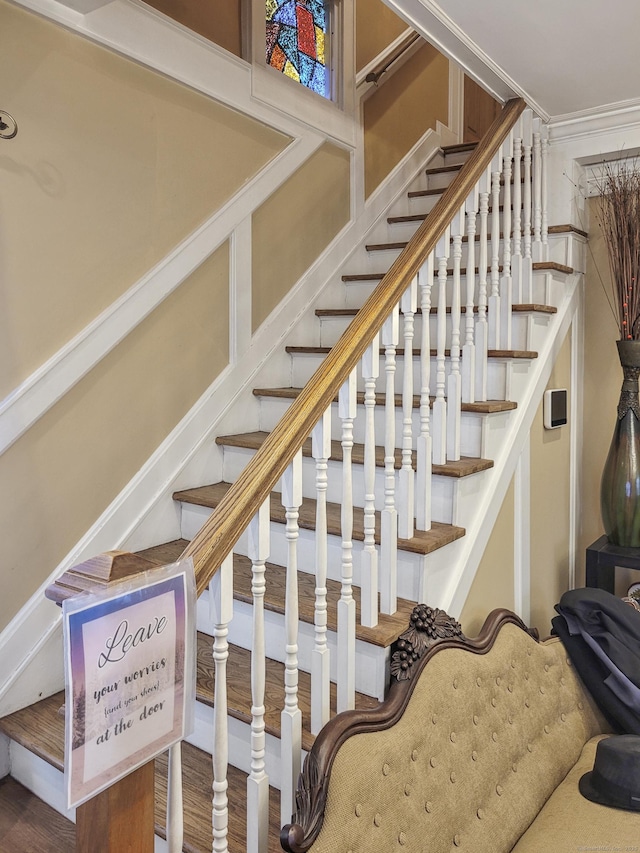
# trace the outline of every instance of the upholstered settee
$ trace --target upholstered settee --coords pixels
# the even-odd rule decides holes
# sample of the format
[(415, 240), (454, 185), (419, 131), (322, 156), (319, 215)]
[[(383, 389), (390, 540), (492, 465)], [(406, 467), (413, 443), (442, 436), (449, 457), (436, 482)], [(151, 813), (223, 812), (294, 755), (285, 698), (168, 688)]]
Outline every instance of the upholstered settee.
[(640, 814), (601, 806), (581, 797), (577, 779), (593, 768), (596, 742), (610, 730), (573, 669), (559, 639), (539, 641), (514, 614), (504, 610), (493, 611), (476, 640), (464, 638), (457, 623), (441, 611), (417, 605), (409, 627), (392, 648), (391, 683), (386, 700), (373, 710), (340, 713), (322, 730), (304, 764), (297, 795), (297, 812), (281, 834), (282, 847), (292, 853), (458, 853), (574, 853), (597, 850), (640, 851)]

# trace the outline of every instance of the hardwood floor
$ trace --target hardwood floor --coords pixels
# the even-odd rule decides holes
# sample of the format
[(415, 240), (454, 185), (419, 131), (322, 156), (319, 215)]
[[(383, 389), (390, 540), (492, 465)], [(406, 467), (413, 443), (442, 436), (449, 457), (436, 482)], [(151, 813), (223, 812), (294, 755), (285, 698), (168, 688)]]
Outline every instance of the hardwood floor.
[(6, 777), (0, 781), (0, 853), (75, 853), (75, 825), (67, 820), (12, 778)]

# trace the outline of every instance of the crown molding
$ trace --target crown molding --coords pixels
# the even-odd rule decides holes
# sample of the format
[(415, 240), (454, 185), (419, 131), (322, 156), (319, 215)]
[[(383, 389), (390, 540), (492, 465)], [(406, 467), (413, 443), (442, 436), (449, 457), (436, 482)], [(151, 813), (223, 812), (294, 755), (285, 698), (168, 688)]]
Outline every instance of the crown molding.
[(549, 120), (549, 115), (529, 92), (524, 89), (499, 65), (490, 58), (475, 41), (450, 18), (438, 4), (432, 0), (385, 0), (386, 4), (437, 48), (460, 66), (471, 77), (497, 100), (503, 102), (514, 97), (522, 97), (530, 108), (545, 122)]
[[(549, 122), (550, 136), (550, 142), (558, 144), (591, 138), (599, 137), (640, 128), (640, 97), (569, 114), (561, 115), (552, 117)], [(623, 142), (618, 148), (626, 147)]]

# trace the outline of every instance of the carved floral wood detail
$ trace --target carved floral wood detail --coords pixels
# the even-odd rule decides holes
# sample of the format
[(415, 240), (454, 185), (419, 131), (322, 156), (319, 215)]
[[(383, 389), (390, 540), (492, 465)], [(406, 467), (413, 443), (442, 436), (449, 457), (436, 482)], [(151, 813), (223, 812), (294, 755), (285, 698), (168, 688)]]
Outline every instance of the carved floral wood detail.
[(460, 624), (444, 611), (437, 608), (432, 608), (425, 604), (418, 604), (412, 611), (409, 627), (395, 642), (392, 647), (391, 666), (391, 676), (398, 681), (410, 679), (415, 671), (414, 665), (431, 645), (438, 640), (453, 637), (464, 638)]
[(465, 637), (458, 622), (442, 610), (420, 603), (413, 610), (408, 627), (392, 645), (391, 682), (386, 699), (374, 709), (347, 711), (337, 715), (322, 729), (306, 759), (300, 776), (296, 798), (296, 810), (291, 823), (282, 828), (280, 838), (282, 848), (290, 853), (303, 853), (310, 850), (320, 833), (322, 827), (332, 765), (339, 748), (351, 736), (361, 733), (379, 731), (390, 728), (399, 721), (408, 703), (420, 673), (435, 653), (448, 648), (459, 648), (474, 654), (483, 654), (491, 649), (500, 630), (506, 623), (514, 624), (538, 641), (536, 629), (530, 629), (512, 612), (502, 609), (495, 610), (488, 616), (478, 637), (472, 639)]

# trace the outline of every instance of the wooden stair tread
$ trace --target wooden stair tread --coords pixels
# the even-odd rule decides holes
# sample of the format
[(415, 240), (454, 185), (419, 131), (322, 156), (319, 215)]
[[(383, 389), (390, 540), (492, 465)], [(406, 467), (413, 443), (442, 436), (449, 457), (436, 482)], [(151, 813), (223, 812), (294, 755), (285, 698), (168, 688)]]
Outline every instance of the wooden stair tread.
[[(211, 755), (183, 741), (182, 748), (184, 822), (184, 850), (188, 853), (203, 853), (212, 849), (212, 833), (211, 820), (213, 773)], [(228, 795), (230, 806), (228, 821), (228, 848), (231, 853), (246, 853), (246, 798), (247, 774), (229, 764), (227, 773)], [(167, 758), (165, 754), (156, 759), (156, 832), (164, 838), (164, 818), (167, 794)], [(280, 824), (280, 807), (279, 790), (269, 787), (269, 830), (268, 853), (283, 853), (279, 842)]]
[[(365, 244), (365, 249), (367, 252), (371, 252), (393, 250), (404, 250), (408, 244), (409, 241), (393, 241), (389, 242)], [(466, 234), (461, 237), (461, 241), (464, 243), (468, 242), (468, 237)], [(476, 234), (474, 238), (475, 242), (479, 242), (481, 238), (479, 234)], [(500, 239), (503, 239), (503, 234), (501, 232)], [(434, 270), (434, 276), (436, 273)]]
[[(538, 357), (538, 353), (534, 351), (518, 350), (505, 350), (489, 349), (487, 352), (488, 358), (534, 359)], [(310, 347), (300, 346), (286, 346), (286, 352), (290, 354), (320, 354), (325, 355), (330, 352), (331, 347), (326, 347), (314, 346)], [(395, 351), (396, 356), (403, 357), (405, 352), (404, 348), (398, 346)], [(421, 357), (421, 348), (412, 349), (413, 357)], [(437, 356), (437, 349), (430, 349), (430, 356)], [(445, 355), (450, 357), (450, 349), (445, 349)], [(382, 347), (379, 354), (384, 355), (385, 350)]]
[(64, 771), (64, 716), (59, 712), (65, 702), (65, 695), (62, 691), (0, 719), (0, 731), (59, 770)]
[[(360, 625), (360, 588), (353, 587), (353, 596), (356, 606), (356, 638), (383, 648), (389, 647), (406, 628), (415, 603), (404, 599), (398, 599), (396, 614), (390, 615), (380, 613), (377, 627), (370, 628)], [(270, 563), (266, 563), (266, 577), (265, 608), (274, 612), (285, 614), (286, 568)], [(314, 621), (315, 591), (315, 574), (298, 571), (299, 599), (299, 613), (301, 621), (312, 625)], [(252, 567), (249, 558), (239, 555), (234, 555), (234, 594), (237, 599), (251, 604), (253, 599), (251, 590), (252, 576)], [(337, 606), (341, 592), (341, 583), (327, 578), (327, 628), (332, 631), (337, 631)]]
[[(429, 216), (429, 212), (423, 213), (406, 215), (392, 216), (387, 217), (387, 223), (392, 224), (398, 224), (416, 222), (422, 222)], [(493, 209), (492, 205), (489, 204), (488, 213), (492, 213)], [(499, 211), (503, 212), (505, 206), (501, 205), (499, 207)]]
[[(234, 674), (227, 681), (227, 693), (228, 715), (249, 725), (251, 721), (251, 651), (229, 643), (228, 672)], [(267, 658), (265, 669), (265, 729), (268, 734), (280, 739), (281, 715), (285, 700), (285, 664)], [(215, 679), (212, 648), (213, 638), (199, 632), (197, 640), (197, 699), (213, 707)], [(298, 702), (302, 715), (302, 747), (309, 751), (315, 739), (310, 730), (311, 698), (311, 678), (309, 673), (298, 670)], [(376, 708), (379, 702), (375, 698), (356, 693), (356, 708)], [(330, 703), (333, 717), (336, 707), (336, 685), (332, 682)]]
[(445, 146), (442, 146), (440, 150), (443, 155), (461, 153), (466, 153), (474, 151), (477, 146), (478, 142), (467, 142), (465, 143), (458, 143)]
[[(553, 314), (557, 313), (557, 307), (540, 303), (512, 304), (512, 312), (517, 313), (538, 313)], [(360, 308), (341, 308), (339, 309), (315, 309), (316, 316), (320, 318), (341, 317), (355, 317)], [(430, 311), (431, 316), (437, 314), (438, 309), (437, 306), (431, 306)], [(462, 305), (460, 309), (461, 314), (466, 314), (466, 306)], [(417, 308), (415, 315), (422, 315), (422, 308)], [(450, 314), (452, 310), (450, 306), (446, 306), (446, 313)], [(474, 313), (478, 313), (478, 307), (474, 305)]]
[[(428, 189), (408, 191), (407, 196), (409, 198), (415, 198), (426, 197), (438, 194), (443, 194), (449, 187), (444, 187), (442, 188)], [(523, 174), (520, 180), (521, 185), (525, 183)], [(504, 186), (504, 179), (501, 178), (500, 183), (500, 187)], [(513, 176), (510, 182), (512, 186), (514, 182)]]
[(541, 304), (542, 303), (524, 303), (520, 304), (516, 304), (512, 305), (512, 312), (519, 313), (517, 312), (527, 313), (525, 312), (535, 313), (556, 314), (558, 309), (554, 306)]
[[(540, 262), (533, 262), (532, 267), (534, 271), (555, 271), (567, 274), (571, 274), (575, 271), (572, 267), (551, 261), (544, 261)], [(384, 277), (385, 273), (378, 272), (359, 275), (343, 275), (341, 281), (346, 282), (376, 280), (380, 280)], [(466, 276), (467, 272), (467, 267), (461, 267), (460, 272), (461, 276)], [(447, 268), (447, 276), (453, 276), (453, 268)], [(434, 278), (438, 277), (438, 270), (434, 269)], [(475, 275), (479, 274), (479, 268), (475, 266)], [(503, 272), (503, 266), (499, 264), (499, 272)], [(490, 264), (487, 267), (487, 274), (491, 269)]]
[[(493, 467), (493, 460), (470, 457), (462, 457), (459, 461), (447, 463), (443, 465), (433, 465), (432, 470), (434, 474), (457, 478), (461, 478)], [(257, 431), (248, 433), (220, 436), (216, 438), (217, 445), (240, 447), (255, 450), (259, 448), (267, 437), (269, 433), (262, 431)], [(342, 462), (344, 456), (341, 441), (333, 440), (331, 444), (331, 460)], [(356, 464), (364, 464), (364, 445), (355, 443), (352, 450), (352, 461)], [(383, 446), (376, 446), (375, 458), (376, 466), (383, 468), (384, 462), (385, 450)], [(307, 439), (302, 448), (303, 456), (311, 457), (311, 439)], [(402, 451), (399, 447), (395, 449), (395, 466), (397, 470), (401, 467)], [(412, 452), (412, 465), (416, 468), (416, 451)]]
[(559, 234), (574, 233), (584, 238), (588, 238), (588, 234), (586, 231), (582, 230), (571, 224), (560, 224), (548, 227), (548, 234)]
[(445, 191), (446, 188), (437, 188), (433, 189), (410, 191), (406, 194), (410, 198), (425, 197), (436, 195), (442, 195)]
[[(398, 539), (398, 549), (424, 555), (432, 552), (465, 535), (464, 528), (433, 521), (432, 528), (428, 531), (416, 530), (413, 539)], [(226, 494), (232, 484), (223, 482), (174, 492), (174, 499), (188, 503), (214, 509)], [(300, 529), (315, 530), (316, 500), (305, 497), (301, 506), (298, 520)], [(339, 504), (327, 502), (327, 530), (330, 535), (341, 536), (341, 508)], [(279, 493), (272, 491), (270, 505), (271, 520), (276, 523), (285, 524), (286, 520)], [(359, 541), (364, 540), (363, 509), (354, 506), (353, 539)], [(375, 522), (375, 541), (380, 543), (380, 514), (376, 511)]]
[[(65, 699), (65, 692), (61, 692), (0, 720), (0, 730), (39, 756), (59, 770), (63, 771), (64, 739), (64, 717), (58, 712)], [(194, 853), (203, 853), (212, 847), (211, 821), (212, 759), (208, 754), (183, 741), (182, 747), (185, 838), (184, 850)], [(228, 780), (234, 808), (229, 817), (230, 852), (242, 853), (246, 852), (245, 827), (246, 774), (229, 765)], [(167, 758), (165, 754), (157, 758), (155, 783), (156, 795), (155, 832), (165, 838), (166, 791), (167, 787)], [(278, 792), (272, 789), (270, 793), (270, 836), (269, 853), (276, 853), (281, 850), (278, 840), (280, 825)], [(48, 852), (73, 851), (73, 846), (47, 847), (34, 846), (23, 850)], [(0, 799), (0, 845), (6, 838), (1, 830), (7, 817)], [(24, 848), (17, 847), (5, 848), (0, 846), (0, 850), (11, 850), (18, 853)], [(71, 825), (75, 840), (75, 827)]]
[[(378, 626), (371, 628), (360, 626), (360, 589), (354, 586), (353, 591), (357, 614), (356, 631), (357, 638), (377, 646), (388, 647), (406, 628), (410, 613), (415, 603), (398, 598), (398, 611), (392, 615), (380, 614)], [(267, 585), (264, 603), (265, 609), (278, 613), (284, 613), (285, 585), (284, 587), (285, 569), (275, 564), (267, 562)], [(250, 559), (242, 555), (234, 554), (234, 599), (252, 604), (251, 584), (252, 576)], [(302, 591), (299, 602), (299, 613), (301, 621), (314, 624), (315, 587), (315, 575), (300, 571), (298, 575), (298, 584)], [(341, 586), (339, 582), (327, 579), (327, 628), (337, 631), (337, 602), (340, 596)], [(186, 539), (156, 546), (139, 553), (152, 555), (157, 550), (161, 553), (172, 546), (176, 551), (176, 557), (180, 555), (188, 543)], [(266, 437), (267, 433), (247, 434), (248, 439), (246, 443), (242, 442), (242, 436), (230, 436), (229, 439), (240, 438), (235, 446), (250, 447), (254, 450), (259, 444), (254, 439), (255, 435)], [(469, 461), (486, 463), (487, 467), (491, 467), (493, 463), (488, 460), (471, 460)], [(452, 467), (460, 463), (449, 463)], [(165, 560), (158, 560), (160, 566)]]
[(575, 271), (572, 267), (551, 261), (545, 261), (541, 262), (533, 262), (532, 267), (534, 271), (555, 271), (567, 274), (571, 274)]
[[(462, 403), (460, 411), (488, 414), (513, 410), (517, 408), (517, 403), (510, 401), (492, 400), (473, 403)], [(291, 399), (295, 399), (301, 392), (303, 388), (289, 387), (279, 388), (257, 388), (252, 391), (255, 396), (260, 396)], [(376, 393), (376, 404), (382, 406), (385, 402), (385, 395), (381, 393)], [(395, 394), (395, 407), (402, 407), (402, 394)], [(419, 409), (420, 399), (418, 395), (413, 396), (413, 409)], [(364, 403), (364, 394), (359, 392), (357, 399), (359, 404)], [(429, 402), (433, 403), (433, 396)], [(338, 401), (336, 396), (334, 402)]]
[(75, 832), (75, 824), (68, 820), (11, 777), (0, 778), (0, 852), (5, 853), (67, 853), (74, 853), (76, 847)]
[(367, 252), (390, 250), (402, 250), (406, 248), (408, 241), (392, 241), (392, 242), (369, 244), (364, 245)]
[(379, 281), (383, 278), (386, 273), (365, 273), (363, 274), (353, 274), (343, 275), (340, 279), (344, 282), (373, 281)]
[(459, 172), (462, 168), (462, 164), (454, 164), (452, 165), (447, 165), (429, 168), (425, 169), (425, 175), (430, 176), (434, 176), (440, 174), (446, 174), (455, 172)]

